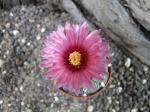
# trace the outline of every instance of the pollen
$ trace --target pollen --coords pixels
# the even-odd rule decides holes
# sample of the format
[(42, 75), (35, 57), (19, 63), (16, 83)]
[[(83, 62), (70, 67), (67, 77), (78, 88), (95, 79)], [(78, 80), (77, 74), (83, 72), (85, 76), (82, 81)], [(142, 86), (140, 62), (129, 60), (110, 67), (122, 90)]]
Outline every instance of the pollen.
[(75, 51), (71, 53), (70, 52), (69, 59), (70, 64), (74, 65), (72, 66), (77, 66), (81, 64), (81, 53), (77, 51)]

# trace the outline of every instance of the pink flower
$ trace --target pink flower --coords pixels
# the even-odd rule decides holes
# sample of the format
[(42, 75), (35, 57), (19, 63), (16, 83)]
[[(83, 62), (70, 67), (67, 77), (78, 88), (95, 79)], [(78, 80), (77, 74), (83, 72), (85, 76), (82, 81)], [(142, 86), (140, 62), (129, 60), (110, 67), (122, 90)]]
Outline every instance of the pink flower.
[(66, 23), (65, 27), (59, 26), (58, 27), (56, 31), (54, 31), (48, 35), (44, 42), (44, 47), (41, 51), (41, 55), (43, 59), (40, 65), (43, 67), (48, 68), (48, 70), (45, 74), (48, 79), (50, 80), (54, 80), (57, 88), (61, 87), (65, 90), (78, 94), (81, 88), (92, 89), (93, 87), (92, 80), (100, 80), (107, 72), (107, 65), (109, 64), (108, 57), (108, 46), (107, 42), (99, 36), (100, 30), (95, 30), (91, 32), (88, 31), (88, 26), (86, 22), (82, 23), (84, 24), (78, 25), (72, 25), (68, 23)]

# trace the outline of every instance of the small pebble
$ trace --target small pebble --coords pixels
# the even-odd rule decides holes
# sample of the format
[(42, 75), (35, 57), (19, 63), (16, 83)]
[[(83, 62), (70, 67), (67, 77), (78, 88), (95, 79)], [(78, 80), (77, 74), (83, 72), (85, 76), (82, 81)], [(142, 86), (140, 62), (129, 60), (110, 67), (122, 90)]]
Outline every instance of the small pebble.
[(16, 86), (15, 91), (18, 91), (18, 88)]
[(19, 102), (19, 99), (16, 99), (17, 102)]
[(93, 112), (94, 108), (93, 105), (89, 105), (87, 109), (87, 112)]
[(40, 28), (40, 24), (37, 24), (37, 28)]
[(9, 108), (11, 105), (11, 104), (7, 104)]
[(27, 104), (27, 107), (30, 108), (30, 106), (31, 105)]
[(18, 30), (13, 30), (13, 35), (15, 36), (20, 32)]
[(132, 72), (134, 72), (134, 68), (132, 67), (131, 67), (128, 69)]
[(0, 100), (0, 105), (3, 104), (3, 100)]
[(111, 57), (113, 57), (115, 53), (113, 53), (115, 52), (111, 53)]
[(1, 58), (0, 61), (0, 68), (1, 68), (4, 62)]
[(7, 73), (5, 69), (2, 73), (2, 74), (6, 74)]
[(5, 30), (3, 28), (2, 32), (5, 33)]
[(20, 39), (17, 40), (20, 44), (21, 40)]
[(54, 99), (57, 103), (59, 100), (59, 98), (55, 96)]
[(52, 109), (54, 106), (53, 102), (50, 106)]
[(103, 82), (101, 82), (101, 86), (104, 87), (105, 87), (105, 83)]
[(141, 82), (144, 84), (148, 81), (145, 79)]
[(27, 46), (30, 46), (32, 44), (29, 42), (28, 41)]
[(21, 11), (25, 11), (26, 9), (23, 5), (21, 8)]
[(4, 60), (6, 57), (6, 55), (3, 55)]
[(21, 102), (21, 105), (24, 106), (24, 102)]
[(7, 56), (9, 54), (9, 50), (7, 50), (6, 52)]
[(19, 24), (15, 24), (15, 27), (18, 28), (19, 28)]
[(37, 85), (39, 88), (41, 86), (39, 82)]
[(44, 33), (46, 29), (44, 27), (43, 29), (42, 27), (41, 32)]
[(144, 65), (143, 68), (145, 73), (148, 73), (149, 68), (147, 67), (149, 66)]
[(25, 60), (24, 65), (27, 66), (28, 64), (27, 60), (26, 62)]
[(10, 12), (10, 16), (13, 16), (13, 14), (14, 13)]
[(122, 87), (118, 87), (117, 89), (118, 93), (121, 93), (122, 91)]
[(45, 101), (43, 99), (39, 101), (43, 103)]
[(27, 109), (26, 112), (32, 112), (32, 110), (31, 109)]
[(25, 39), (24, 37), (21, 41), (23, 44), (27, 41)]
[(114, 109), (112, 109), (112, 112), (116, 112), (116, 110)]
[(20, 86), (19, 90), (22, 92), (23, 92), (23, 86)]
[(125, 62), (125, 65), (128, 69), (130, 67), (131, 63), (131, 59), (129, 58), (127, 58)]
[(110, 88), (114, 88), (116, 86), (111, 84), (109, 87)]
[(10, 23), (6, 23), (5, 27), (8, 28), (10, 28)]
[(118, 85), (120, 85), (120, 82), (118, 82)]
[(38, 40), (42, 39), (41, 38), (41, 36), (39, 35), (35, 38)]
[(115, 100), (115, 103), (118, 104), (119, 104), (119, 101)]
[(30, 24), (31, 23), (34, 23), (36, 21), (33, 19), (29, 19)]
[(132, 112), (137, 112), (138, 110), (139, 109), (135, 108), (130, 111)]
[(110, 103), (111, 105), (112, 101), (111, 97), (107, 97), (109, 105)]

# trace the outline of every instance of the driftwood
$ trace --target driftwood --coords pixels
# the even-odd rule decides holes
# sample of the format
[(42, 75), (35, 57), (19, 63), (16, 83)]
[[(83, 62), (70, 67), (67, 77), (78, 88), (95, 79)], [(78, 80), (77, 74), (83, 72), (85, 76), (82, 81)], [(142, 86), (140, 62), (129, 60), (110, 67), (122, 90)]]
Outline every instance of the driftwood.
[[(137, 0), (126, 0), (127, 4), (127, 8), (128, 6), (131, 10), (131, 12), (134, 17), (135, 18), (136, 18), (139, 23), (149, 31), (150, 31), (150, 0), (139, 0), (141, 1)], [(150, 36), (149, 37), (150, 39)]]
[[(123, 1), (117, 0), (83, 0), (79, 1), (75, 0), (62, 0), (62, 3), (64, 7), (74, 18), (80, 22), (81, 22), (85, 19), (88, 19), (88, 21), (95, 24), (97, 26), (105, 28), (107, 34), (115, 43), (126, 51), (139, 59), (144, 63), (148, 65), (150, 65), (150, 35), (148, 35), (150, 30), (150, 11), (145, 12), (141, 7), (137, 7), (137, 1), (145, 1), (143, 0), (121, 0)], [(146, 8), (150, 6), (150, 1), (148, 0), (147, 0), (147, 4), (146, 2), (142, 4), (138, 2), (141, 6), (146, 7)], [(79, 12), (81, 17), (79, 17)], [(89, 19), (90, 18), (95, 18), (93, 19)]]

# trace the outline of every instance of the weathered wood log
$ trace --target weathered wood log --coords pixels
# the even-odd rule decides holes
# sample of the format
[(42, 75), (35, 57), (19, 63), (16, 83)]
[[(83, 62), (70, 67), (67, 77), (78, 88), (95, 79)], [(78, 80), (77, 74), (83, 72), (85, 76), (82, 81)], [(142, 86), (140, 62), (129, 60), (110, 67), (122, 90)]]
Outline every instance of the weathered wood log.
[(139, 21), (137, 22), (141, 22), (139, 23), (144, 26), (146, 29), (150, 31), (150, 0), (126, 0), (127, 4), (127, 8), (128, 6), (131, 10), (132, 15)]
[[(98, 23), (100, 23), (101, 24), (95, 24), (100, 27), (104, 27), (106, 31), (110, 38), (116, 42), (116, 44), (126, 49), (127, 50), (124, 50), (133, 55), (139, 59), (144, 63), (150, 65), (150, 41), (146, 38), (144, 32), (139, 27), (134, 19), (136, 18), (132, 18), (130, 10), (127, 11), (124, 5), (119, 2), (119, 0), (81, 0), (79, 4), (79, 1), (71, 0), (63, 0), (62, 3), (64, 7), (73, 17), (77, 19), (81, 22), (81, 17), (79, 20), (79, 16), (76, 15), (78, 14), (70, 10), (76, 10), (73, 7), (68, 9), (67, 5), (71, 5), (67, 3), (70, 2), (72, 2), (78, 9), (82, 15), (86, 18), (88, 18), (87, 15), (93, 16)], [(92, 20), (88, 20), (91, 21), (92, 23)], [(147, 29), (149, 26), (148, 24), (148, 26)]]
[(87, 20), (86, 19), (77, 7), (73, 2), (69, 0), (62, 1), (63, 4), (62, 4), (65, 8), (68, 12), (69, 10), (69, 13), (71, 13), (73, 18), (75, 19), (73, 20), (80, 22), (80, 23), (86, 20), (88, 23), (88, 25), (89, 23), (91, 27), (94, 28), (94, 25), (93, 25)]

